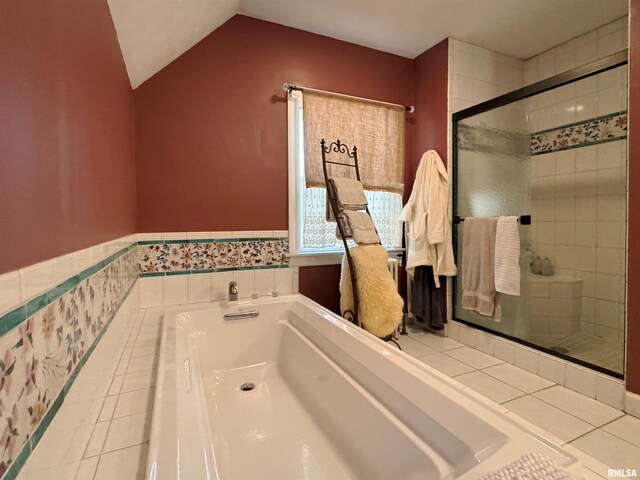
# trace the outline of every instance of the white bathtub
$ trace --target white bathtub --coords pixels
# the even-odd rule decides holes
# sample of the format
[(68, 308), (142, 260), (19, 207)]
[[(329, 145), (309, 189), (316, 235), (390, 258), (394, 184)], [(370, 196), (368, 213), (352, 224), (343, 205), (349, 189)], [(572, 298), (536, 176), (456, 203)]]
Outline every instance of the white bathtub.
[[(581, 479), (577, 459), (539, 436), (514, 423), (498, 406), (462, 388), (459, 384), (345, 321), (301, 295), (290, 295), (277, 298), (242, 302), (228, 308), (226, 302), (200, 307), (166, 310), (149, 452), (147, 476), (150, 480), (201, 479), (240, 480), (340, 480), (344, 479), (397, 480), (476, 479), (519, 458), (523, 453), (542, 452)], [(259, 317), (224, 322), (225, 313), (258, 309)], [(252, 391), (242, 391), (239, 387), (248, 382), (256, 384)]]

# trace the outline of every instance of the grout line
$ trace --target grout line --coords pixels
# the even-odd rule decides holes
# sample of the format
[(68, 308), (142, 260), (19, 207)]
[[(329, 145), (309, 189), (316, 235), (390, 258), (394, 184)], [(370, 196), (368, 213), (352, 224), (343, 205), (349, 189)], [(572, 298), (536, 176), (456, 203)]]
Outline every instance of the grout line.
[[(575, 441), (595, 431), (601, 429), (598, 427), (596, 427), (591, 424), (587, 422), (584, 422), (593, 427), (592, 429), (570, 440), (565, 442), (565, 444), (571, 444)], [(573, 445), (576, 448), (581, 451), (577, 446)], [(582, 452), (588, 455), (590, 455), (586, 452)]]

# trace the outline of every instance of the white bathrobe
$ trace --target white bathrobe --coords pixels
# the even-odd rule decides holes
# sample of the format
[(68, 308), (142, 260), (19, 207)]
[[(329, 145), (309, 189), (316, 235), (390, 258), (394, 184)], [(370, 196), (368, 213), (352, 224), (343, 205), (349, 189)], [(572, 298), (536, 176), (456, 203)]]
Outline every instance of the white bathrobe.
[(436, 151), (430, 149), (422, 157), (416, 175), (411, 195), (401, 214), (401, 220), (407, 222), (407, 272), (412, 276), (416, 266), (433, 266), (434, 280), (436, 286), (440, 287), (438, 276), (455, 276), (457, 272), (453, 254), (447, 210), (448, 206), (449, 189), (448, 174), (440, 157)]

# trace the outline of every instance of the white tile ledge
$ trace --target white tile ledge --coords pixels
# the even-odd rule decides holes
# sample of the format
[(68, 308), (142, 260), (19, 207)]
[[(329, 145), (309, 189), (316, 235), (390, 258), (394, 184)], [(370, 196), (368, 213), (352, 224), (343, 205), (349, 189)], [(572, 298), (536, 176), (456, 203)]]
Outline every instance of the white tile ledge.
[[(337, 252), (306, 252), (290, 253), (286, 255), (289, 260), (290, 267), (310, 266), (333, 265), (337, 265), (341, 264), (342, 258), (344, 253), (342, 250)], [(394, 257), (399, 255), (406, 250), (403, 248), (393, 248), (387, 250), (389, 257)]]

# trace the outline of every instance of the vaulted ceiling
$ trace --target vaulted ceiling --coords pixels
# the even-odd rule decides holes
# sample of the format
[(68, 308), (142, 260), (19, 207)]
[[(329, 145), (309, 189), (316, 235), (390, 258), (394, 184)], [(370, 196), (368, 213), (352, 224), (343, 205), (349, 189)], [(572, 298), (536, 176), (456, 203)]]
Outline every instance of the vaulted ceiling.
[(413, 58), (445, 38), (452, 37), (518, 58), (525, 59), (625, 15), (628, 7), (627, 0), (306, 0), (299, 1), (284, 0), (108, 0), (109, 5), (131, 83), (134, 89), (204, 38), (237, 13), (312, 32), (406, 57)]

